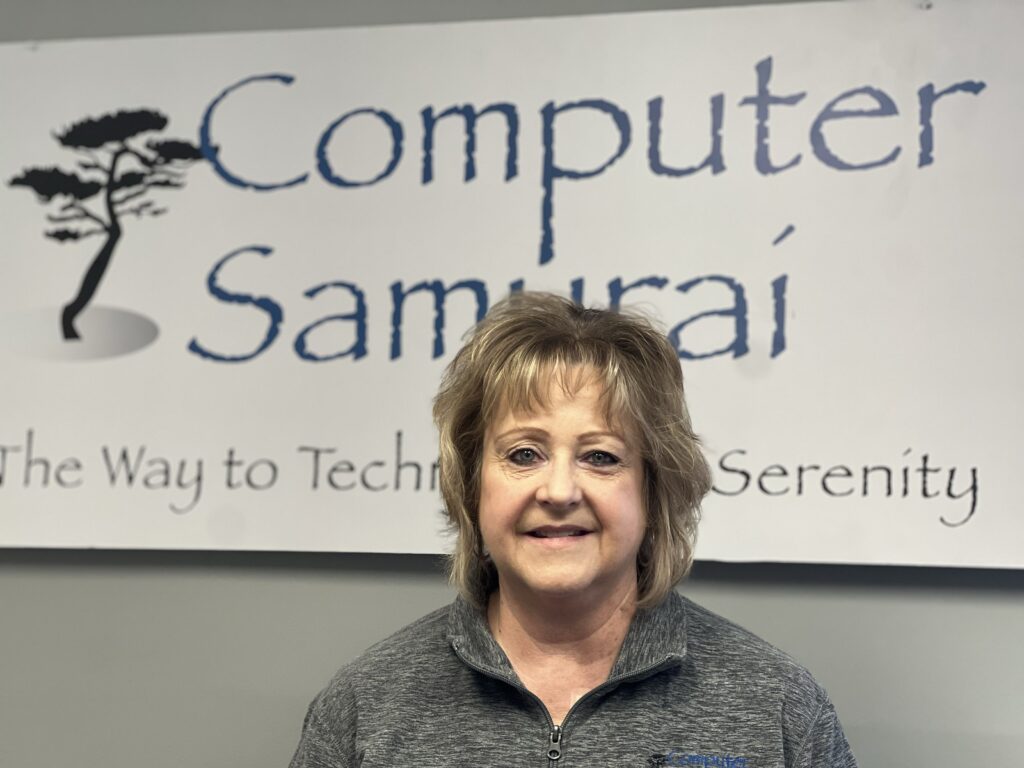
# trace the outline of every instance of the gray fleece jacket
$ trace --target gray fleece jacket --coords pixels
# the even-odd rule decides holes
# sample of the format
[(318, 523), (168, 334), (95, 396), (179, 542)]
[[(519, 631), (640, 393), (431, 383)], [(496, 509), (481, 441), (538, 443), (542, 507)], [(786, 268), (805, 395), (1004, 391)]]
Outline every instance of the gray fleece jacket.
[(490, 632), (483, 614), (461, 600), (426, 616), (368, 650), (363, 656), (341, 669), (310, 705), (291, 768), (347, 768), (351, 766), (417, 768), (481, 767), (614, 768), (653, 768), (657, 766), (698, 766), (702, 768), (857, 768), (828, 695), (805, 669), (761, 639), (673, 592), (662, 604), (635, 617), (608, 680), (579, 700), (557, 728), (539, 699), (525, 689)]

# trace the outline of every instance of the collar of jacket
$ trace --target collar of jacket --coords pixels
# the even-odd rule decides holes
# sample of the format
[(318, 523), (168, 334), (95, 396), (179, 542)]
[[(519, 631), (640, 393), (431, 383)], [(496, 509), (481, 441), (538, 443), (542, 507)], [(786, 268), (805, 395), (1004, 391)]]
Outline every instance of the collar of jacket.
[[(687, 614), (685, 601), (673, 590), (658, 606), (636, 613), (608, 679), (640, 678), (681, 662), (686, 653), (687, 635)], [(449, 643), (463, 661), (485, 673), (521, 685), (507, 657), (490, 632), (484, 613), (459, 597), (450, 607), (448, 620), (447, 637)]]

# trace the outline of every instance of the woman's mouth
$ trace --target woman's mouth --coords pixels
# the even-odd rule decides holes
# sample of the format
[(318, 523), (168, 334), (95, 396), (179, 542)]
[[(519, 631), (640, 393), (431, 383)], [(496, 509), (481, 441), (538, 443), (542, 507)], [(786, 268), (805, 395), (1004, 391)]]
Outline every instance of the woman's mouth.
[(588, 530), (577, 527), (544, 526), (527, 531), (527, 535), (537, 538), (545, 539), (579, 537), (591, 533)]

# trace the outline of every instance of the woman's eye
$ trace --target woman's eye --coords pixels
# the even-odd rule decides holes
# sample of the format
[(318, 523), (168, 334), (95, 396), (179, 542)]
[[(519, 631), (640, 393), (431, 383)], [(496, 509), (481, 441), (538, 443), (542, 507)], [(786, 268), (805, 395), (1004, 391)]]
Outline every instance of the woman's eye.
[(521, 466), (527, 466), (535, 462), (539, 457), (537, 453), (534, 449), (525, 447), (513, 450), (508, 456), (509, 460), (514, 464)]
[(606, 451), (593, 451), (587, 454), (586, 460), (591, 464), (597, 466), (612, 466), (619, 463), (618, 457)]

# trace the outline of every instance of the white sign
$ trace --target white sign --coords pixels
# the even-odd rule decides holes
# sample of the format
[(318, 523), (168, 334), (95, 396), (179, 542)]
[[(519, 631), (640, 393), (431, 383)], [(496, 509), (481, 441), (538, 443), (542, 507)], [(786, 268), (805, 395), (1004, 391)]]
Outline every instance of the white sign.
[(429, 410), (441, 371), (474, 321), (511, 289), (549, 289), (601, 306), (643, 306), (658, 318), (681, 357), (694, 419), (715, 469), (715, 489), (706, 503), (698, 556), (706, 559), (1024, 567), (1024, 516), (1019, 514), (1022, 350), (1016, 339), (1024, 264), (1021, 195), (1024, 57), (1015, 41), (1024, 13), (1015, 2), (831, 3), (508, 22), (2, 45), (1, 231), (0, 542), (3, 546), (437, 552), (446, 549)]

